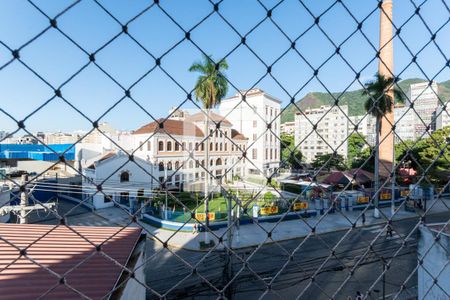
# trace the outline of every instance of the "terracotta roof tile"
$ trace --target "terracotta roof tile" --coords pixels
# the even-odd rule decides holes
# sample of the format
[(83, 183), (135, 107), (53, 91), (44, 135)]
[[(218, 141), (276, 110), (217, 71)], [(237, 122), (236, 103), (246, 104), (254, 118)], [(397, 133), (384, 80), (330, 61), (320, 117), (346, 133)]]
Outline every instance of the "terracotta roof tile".
[[(192, 123), (188, 121), (185, 121), (169, 119), (165, 120), (162, 118), (157, 120), (159, 122), (152, 122), (146, 125), (145, 125), (133, 132), (133, 134), (139, 134), (160, 133), (164, 133), (172, 135), (187, 136), (192, 136), (203, 137), (203, 133), (202, 130)], [(163, 122), (163, 128), (160, 128), (159, 123)]]
[[(95, 245), (90, 243), (65, 226), (58, 226), (55, 230), (53, 225), (11, 224), (0, 224), (0, 238), (5, 239), (0, 241), (0, 300), (31, 299), (42, 297), (46, 299), (81, 299), (80, 294), (70, 289), (67, 284), (80, 293), (92, 299), (101, 299), (113, 289), (123, 269), (95, 250), (95, 246), (105, 241), (110, 237), (117, 233), (114, 237), (106, 242), (101, 248), (103, 252), (125, 266), (139, 238), (141, 230), (137, 228), (126, 228), (121, 231), (122, 227), (98, 227), (72, 226), (70, 227)], [(19, 250), (4, 241), (5, 240), (23, 250), (27, 246), (26, 256), (21, 256)], [(60, 283), (58, 275), (62, 275), (69, 270), (65, 278), (66, 285)], [(42, 268), (38, 264), (43, 265), (56, 274), (56, 275)], [(33, 259), (37, 264), (28, 259)]]
[[(210, 120), (211, 120), (217, 123), (219, 122), (223, 125), (231, 126), (232, 125), (231, 122), (226, 119), (222, 116), (213, 112), (210, 112)], [(186, 119), (188, 121), (193, 122), (197, 122), (201, 121), (204, 122), (206, 115), (205, 113), (201, 112), (195, 114), (187, 116)]]
[(249, 138), (247, 138), (241, 133), (234, 129), (231, 130), (231, 135), (232, 139), (242, 140), (246, 140)]

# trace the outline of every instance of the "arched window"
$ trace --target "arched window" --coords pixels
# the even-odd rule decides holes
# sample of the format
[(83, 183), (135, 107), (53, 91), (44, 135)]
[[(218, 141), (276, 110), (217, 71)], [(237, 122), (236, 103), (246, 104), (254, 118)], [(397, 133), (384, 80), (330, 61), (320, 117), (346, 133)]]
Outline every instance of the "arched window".
[(223, 151), (223, 145), (224, 144), (220, 143), (220, 151)]
[(222, 161), (221, 158), (218, 158), (216, 161), (216, 165), (218, 166), (222, 165)]
[(201, 164), (204, 168), (205, 164), (205, 160), (202, 160), (201, 163)]
[(199, 169), (200, 163), (197, 159), (195, 163), (197, 169), (198, 167)]
[(224, 160), (224, 165), (227, 165), (227, 159)]
[(213, 143), (210, 143), (210, 151), (213, 151)]
[(179, 169), (179, 161), (176, 161), (175, 164), (175, 169)]
[(167, 164), (167, 168), (168, 170), (172, 170), (172, 162), (168, 162)]
[(168, 140), (166, 150), (168, 151), (172, 151), (172, 143), (173, 142), (169, 141)]
[(186, 144), (184, 141), (182, 144), (182, 149), (183, 151), (186, 150)]
[(195, 143), (195, 151), (199, 151), (200, 150), (199, 147), (199, 143)]
[(164, 145), (163, 141), (159, 141), (158, 144), (158, 151), (164, 151)]
[(204, 151), (204, 143), (201, 143), (201, 151)]
[(189, 162), (189, 168), (192, 169), (194, 165), (193, 166), (193, 162), (191, 159)]
[(193, 147), (193, 145), (190, 141), (189, 146), (189, 151), (192, 151)]
[(161, 162), (159, 164), (159, 171), (164, 171), (164, 164), (165, 163)]
[(210, 166), (213, 166), (213, 160), (211, 158), (210, 162)]
[(225, 142), (224, 146), (224, 150), (227, 151), (227, 144), (229, 144)]
[(175, 151), (179, 151), (180, 149), (180, 144), (177, 142), (175, 142)]
[(215, 151), (218, 151), (218, 143), (215, 143)]
[(129, 172), (125, 171), (121, 173), (120, 176), (120, 182), (129, 182)]

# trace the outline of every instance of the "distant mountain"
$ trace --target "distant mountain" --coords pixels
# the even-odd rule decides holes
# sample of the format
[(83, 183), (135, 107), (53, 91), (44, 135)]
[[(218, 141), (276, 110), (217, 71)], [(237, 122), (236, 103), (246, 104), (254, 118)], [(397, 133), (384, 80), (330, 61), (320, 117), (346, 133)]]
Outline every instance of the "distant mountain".
[[(359, 90), (348, 91), (342, 94), (340, 93), (331, 93), (335, 98), (339, 97), (340, 102), (339, 103), (343, 105), (348, 105), (349, 111), (349, 115), (352, 116), (361, 115), (365, 113), (364, 104), (367, 98), (368, 97), (362, 96), (362, 89), (357, 89)], [(330, 94), (322, 92), (311, 92), (306, 95), (295, 103), (301, 109), (316, 108), (322, 105), (330, 105), (334, 103), (334, 99)], [(446, 101), (450, 100), (450, 80), (439, 83), (438, 84), (439, 95), (442, 101)], [(294, 121), (294, 115), (298, 110), (294, 105), (290, 104), (282, 114), (281, 119), (281, 123)], [(425, 82), (425, 80), (417, 78), (413, 78), (400, 81), (398, 86), (406, 93), (408, 93), (410, 84)]]

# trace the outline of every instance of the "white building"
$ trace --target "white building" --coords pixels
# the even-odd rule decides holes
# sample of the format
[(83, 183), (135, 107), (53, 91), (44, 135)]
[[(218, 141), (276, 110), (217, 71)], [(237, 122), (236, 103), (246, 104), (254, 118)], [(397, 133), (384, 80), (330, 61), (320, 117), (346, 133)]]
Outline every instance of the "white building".
[[(436, 110), (436, 118), (435, 122), (436, 124), (435, 128), (436, 130), (441, 129), (447, 126), (450, 126), (450, 113), (446, 107), (445, 111), (443, 105), (439, 105), (437, 109)], [(449, 106), (450, 102), (447, 102), (447, 106), (448, 104)]]
[[(222, 101), (219, 107), (220, 114), (227, 118), (231, 123), (234, 129), (245, 134), (249, 138), (246, 163), (245, 167), (249, 174), (263, 175), (269, 176), (279, 168), (280, 160), (280, 143), (279, 139), (280, 133), (280, 121), (281, 101), (259, 89), (257, 88), (247, 91), (241, 91), (234, 96)], [(241, 95), (245, 95), (245, 102), (244, 102)]]
[[(162, 182), (166, 182), (166, 188), (177, 187), (181, 184), (192, 184), (196, 182), (203, 182), (207, 171), (209, 172), (210, 178), (219, 177), (229, 180), (235, 175), (242, 177), (245, 173), (245, 166), (241, 153), (246, 150), (247, 140), (242, 134), (232, 128), (232, 124), (221, 116), (212, 112), (210, 113), (208, 146), (209, 150), (209, 162), (205, 163), (204, 154), (206, 136), (203, 132), (206, 118), (204, 111), (196, 114), (164, 120), (160, 119), (156, 122), (152, 122), (140, 128), (133, 132), (135, 155), (140, 157), (158, 166), (158, 179)], [(215, 128), (220, 121), (220, 129)]]
[[(301, 151), (306, 162), (312, 162), (316, 156), (334, 152), (334, 151), (346, 158), (347, 154), (348, 122), (347, 116), (348, 114), (348, 106), (344, 105), (339, 107), (323, 106), (312, 109), (307, 109), (302, 113), (298, 112), (295, 116), (295, 143)], [(316, 126), (316, 130), (313, 130), (314, 126)]]
[(46, 133), (45, 135), (44, 142), (47, 144), (73, 144), (79, 141), (80, 137), (80, 135), (76, 133), (70, 133), (56, 132), (54, 133)]
[[(414, 139), (420, 138), (425, 132), (427, 126), (431, 126), (433, 113), (435, 112), (437, 108), (440, 103), (438, 97), (438, 87), (436, 82), (434, 82), (430, 85), (426, 82), (411, 85), (405, 105), (408, 106), (412, 103), (414, 103), (414, 107), (415, 113), (413, 110), (414, 118)], [(428, 137), (425, 134), (424, 137)]]
[[(133, 161), (129, 161), (129, 156), (121, 152), (108, 152), (94, 159), (89, 166), (83, 169), (83, 191), (84, 199), (91, 197), (90, 203), (97, 209), (113, 206), (115, 202), (128, 207), (132, 206), (138, 196), (147, 196), (155, 189), (159, 187), (159, 183), (157, 180), (158, 172), (156, 166), (147, 161), (136, 157)], [(97, 187), (90, 182), (97, 184), (102, 184), (102, 192), (97, 192)]]
[[(348, 134), (350, 135), (357, 132), (363, 136), (369, 145), (375, 145), (375, 126), (376, 120), (373, 116), (369, 114), (364, 115), (354, 116), (349, 116), (348, 129)], [(356, 125), (359, 127), (355, 130)]]
[(401, 104), (397, 104), (394, 108), (394, 121), (396, 126), (395, 133), (395, 142), (400, 143), (401, 141), (414, 140), (416, 137), (415, 128), (416, 130), (416, 115), (414, 111), (407, 106)]
[(295, 130), (295, 121), (291, 122), (287, 122), (283, 123), (280, 125), (280, 129), (281, 133), (290, 134), (288, 135), (294, 134)]

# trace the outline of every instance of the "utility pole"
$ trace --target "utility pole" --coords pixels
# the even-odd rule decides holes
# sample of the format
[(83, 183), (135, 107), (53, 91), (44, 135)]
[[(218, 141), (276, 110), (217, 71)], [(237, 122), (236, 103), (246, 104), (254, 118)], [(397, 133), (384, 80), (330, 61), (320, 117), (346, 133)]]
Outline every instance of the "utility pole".
[(37, 204), (29, 206), (28, 201), (29, 192), (26, 186), (27, 185), (28, 177), (27, 175), (22, 175), (21, 180), (20, 205), (16, 205), (6, 206), (0, 207), (0, 216), (8, 214), (12, 212), (16, 214), (19, 218), (20, 224), (27, 224), (27, 217), (30, 212), (36, 210), (48, 210), (57, 204), (53, 202), (49, 203)]

